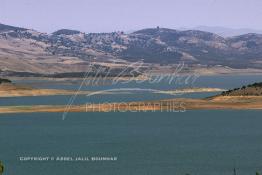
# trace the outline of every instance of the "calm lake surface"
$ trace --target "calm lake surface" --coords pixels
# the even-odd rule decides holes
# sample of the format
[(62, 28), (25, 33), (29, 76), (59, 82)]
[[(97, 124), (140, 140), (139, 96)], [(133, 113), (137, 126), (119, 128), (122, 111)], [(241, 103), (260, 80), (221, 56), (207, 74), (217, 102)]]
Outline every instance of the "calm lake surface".
[[(251, 175), (258, 171), (262, 172), (262, 111), (248, 111), (218, 110), (208, 111), (199, 111), (173, 112), (163, 112), (87, 113), (69, 113), (66, 120), (62, 120), (62, 113), (1, 114), (0, 115), (0, 160), (5, 164), (6, 174), (21, 175), (80, 175), (84, 174), (99, 175), (167, 175), (186, 174), (195, 175), (232, 175), (235, 166), (238, 175)], [(233, 88), (262, 80), (262, 76), (220, 76), (216, 77), (201, 77), (196, 82), (195, 87), (208, 87)], [(54, 156), (81, 157), (104, 156), (113, 156), (118, 157), (118, 161), (85, 161), (81, 162), (51, 161), (41, 162), (37, 161), (29, 162), (18, 161), (20, 156)], [(66, 104), (70, 96), (55, 96), (47, 97), (0, 98), (0, 105), (51, 104)], [(162, 98), (162, 95), (154, 96), (148, 92), (139, 94), (110, 95), (94, 97), (93, 102), (105, 101), (109, 100), (114, 101), (141, 99), (153, 99)], [(40, 87), (53, 88), (76, 89), (78, 84), (63, 85), (48, 83)], [(188, 97), (205, 97), (212, 94), (187, 94)], [(176, 89), (163, 83), (156, 89)], [(76, 103), (86, 103), (87, 97), (77, 97)], [(37, 87), (41, 86), (35, 82), (30, 82)], [(96, 87), (84, 87), (89, 90)], [(109, 87), (102, 86), (101, 89)]]
[[(111, 85), (107, 83), (98, 86), (92, 85), (86, 85), (82, 86), (81, 90), (89, 90), (93, 91), (104, 90), (119, 88), (142, 88), (146, 89), (167, 90), (176, 90), (180, 88), (204, 87), (228, 89), (231, 89), (256, 82), (262, 82), (262, 75), (252, 75), (232, 76), (226, 75), (228, 76), (201, 76), (193, 82), (193, 84), (190, 80), (188, 84), (184, 83), (176, 83), (174, 80), (170, 85), (168, 79), (165, 79), (159, 83), (147, 83), (149, 82), (139, 83), (134, 82), (126, 83), (118, 83), (115, 85)], [(175, 95), (163, 94), (157, 94), (144, 91), (140, 92), (136, 91), (129, 94), (115, 93), (116, 94), (98, 95), (88, 97), (85, 95), (80, 95), (74, 100), (74, 104), (96, 103), (103, 102), (121, 102), (136, 101), (155, 100), (162, 99), (183, 97), (190, 98), (202, 98), (207, 97), (218, 94), (221, 92), (199, 93), (195, 93)], [(48, 105), (52, 104), (57, 105), (63, 105), (67, 104), (71, 96), (42, 96), (40, 97), (24, 97), (0, 98), (0, 106), (30, 105)], [(76, 81), (68, 82), (64, 83), (44, 80), (35, 80), (33, 81), (25, 80), (14, 81), (20, 84), (24, 84), (38, 88), (64, 89), (73, 90), (78, 90), (81, 81)]]

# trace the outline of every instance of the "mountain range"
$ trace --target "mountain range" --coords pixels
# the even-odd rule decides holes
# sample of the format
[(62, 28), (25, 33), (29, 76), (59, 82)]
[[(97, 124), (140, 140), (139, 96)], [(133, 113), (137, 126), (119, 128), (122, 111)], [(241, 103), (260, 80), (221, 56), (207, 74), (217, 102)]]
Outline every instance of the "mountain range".
[(226, 66), (234, 68), (253, 68), (262, 69), (262, 34), (250, 33), (232, 37), (223, 37), (213, 33), (197, 30), (186, 30), (184, 31), (157, 27), (139, 30), (128, 34), (123, 32), (101, 33), (84, 33), (80, 31), (67, 29), (62, 29), (49, 34), (40, 32), (32, 29), (28, 29), (0, 24), (0, 71), (10, 71), (25, 72), (44, 73), (75, 72), (83, 71), (88, 68), (90, 63), (95, 62), (104, 63), (104, 65), (109, 65), (113, 62), (117, 62), (120, 64), (129, 64), (136, 61), (142, 61), (149, 64), (175, 64), (182, 62), (192, 66), (197, 65), (216, 66), (214, 65)]

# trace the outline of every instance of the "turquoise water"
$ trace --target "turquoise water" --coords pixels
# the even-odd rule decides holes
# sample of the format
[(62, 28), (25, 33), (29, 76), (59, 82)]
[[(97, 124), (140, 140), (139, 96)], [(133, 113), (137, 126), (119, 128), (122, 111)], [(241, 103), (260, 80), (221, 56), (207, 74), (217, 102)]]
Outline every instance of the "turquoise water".
[[(188, 84), (183, 81), (179, 82), (173, 81), (169, 83), (168, 79), (164, 79), (159, 83), (148, 83), (150, 82), (137, 83), (133, 82), (129, 83), (122, 83), (120, 82), (113, 86), (109, 83), (103, 83), (98, 86), (92, 84), (90, 85), (83, 86), (83, 90), (99, 90), (108, 89), (113, 87), (116, 88), (124, 87), (131, 88), (129, 87), (151, 88), (165, 90), (173, 90), (178, 88), (189, 87), (204, 87), (223, 88), (227, 88), (225, 89), (240, 87), (244, 85), (256, 82), (262, 82), (262, 75), (227, 75), (223, 76), (219, 75), (217, 76), (201, 76), (194, 81), (188, 81)], [(61, 83), (56, 81), (40, 80), (17, 80), (16, 83), (23, 83), (35, 87), (61, 89)], [(73, 80), (63, 84), (63, 89), (67, 89), (72, 90), (78, 89), (80, 81), (73, 81)]]
[[(199, 175), (232, 175), (234, 166), (240, 175), (255, 174), (255, 171), (262, 171), (262, 146), (261, 111), (189, 111), (182, 113), (163, 113), (159, 112), (155, 113), (150, 112), (140, 113), (70, 113), (65, 121), (61, 121), (61, 114), (57, 113), (19, 114), (0, 115), (0, 138), (1, 142), (0, 147), (0, 159), (6, 164), (6, 174), (31, 175), (60, 175), (84, 174), (107, 175), (156, 175), (163, 174), (168, 175), (189, 173)], [(56, 156), (85, 156), (104, 155), (117, 156), (118, 160), (114, 162), (22, 162), (18, 161), (18, 156), (47, 156), (45, 155)]]
[[(127, 84), (119, 83), (115, 85), (106, 85), (94, 86), (96, 85), (83, 86), (81, 90), (102, 90), (118, 88), (147, 88), (161, 90), (175, 90), (179, 88), (204, 87), (219, 88), (226, 89), (230, 89), (253, 83), (262, 81), (262, 75), (247, 75), (245, 76), (205, 76), (199, 77), (194, 83), (184, 84), (186, 83), (177, 84), (174, 82), (170, 84), (167, 80), (160, 83), (153, 84), (148, 82), (140, 83), (132, 82)], [(75, 99), (74, 104), (92, 103), (105, 102), (121, 102), (134, 101), (155, 100), (162, 99), (183, 97), (188, 98), (202, 98), (218, 94), (221, 92), (203, 93), (194, 93), (177, 95), (159, 94), (153, 94), (149, 92), (144, 91), (142, 92), (132, 92), (132, 94), (125, 94), (103, 95), (96, 95), (91, 97), (87, 97), (84, 95), (80, 95)], [(26, 97), (4, 98), (0, 98), (0, 106), (25, 105), (47, 105), (51, 104), (58, 105), (62, 105), (67, 104), (71, 96), (44, 96), (40, 97)], [(80, 81), (73, 81), (70, 83), (62, 83), (51, 81), (42, 80), (44, 81), (37, 80), (31, 81), (20, 80), (15, 83), (21, 83), (38, 88), (43, 88), (77, 90), (79, 87)]]
[[(262, 124), (261, 111), (220, 111), (189, 111), (177, 113), (173, 112), (105, 113), (69, 113), (63, 122), (61, 113), (4, 114), (0, 114), (0, 160), (6, 165), (6, 174), (21, 175), (80, 175), (84, 174), (99, 175), (167, 175), (181, 174), (200, 175), (232, 175), (235, 166), (238, 175), (251, 175), (258, 171), (262, 172)], [(233, 88), (247, 84), (262, 81), (262, 76), (217, 76), (213, 77), (200, 77), (192, 87), (204, 87)], [(145, 93), (106, 95), (94, 96), (90, 98), (78, 96), (73, 104), (80, 104), (88, 102), (98, 102), (146, 100), (166, 98), (174, 98), (174, 96)], [(22, 162), (18, 160), (19, 156), (89, 156), (118, 156), (118, 161), (86, 162)], [(41, 97), (0, 98), (0, 106), (9, 105), (54, 104), (66, 104), (71, 96), (48, 96)], [(62, 84), (50, 82), (23, 81), (23, 83), (43, 88), (78, 89), (79, 81), (71, 84)], [(153, 88), (161, 90), (172, 90), (177, 88), (167, 83), (152, 85), (145, 83), (136, 86), (146, 88)], [(113, 86), (84, 86), (84, 90), (92, 90), (122, 87), (136, 87), (135, 83)], [(191, 94), (185, 94), (179, 97), (201, 98), (217, 94), (215, 93), (195, 93)], [(192, 85), (180, 85), (184, 87), (189, 87)]]

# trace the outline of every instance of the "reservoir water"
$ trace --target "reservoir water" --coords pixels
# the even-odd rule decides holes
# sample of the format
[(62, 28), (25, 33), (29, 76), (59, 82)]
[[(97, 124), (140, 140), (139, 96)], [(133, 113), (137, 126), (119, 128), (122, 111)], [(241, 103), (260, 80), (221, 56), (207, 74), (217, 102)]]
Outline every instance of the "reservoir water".
[[(4, 163), (6, 174), (23, 175), (80, 175), (84, 174), (99, 175), (172, 175), (176, 174), (205, 175), (232, 175), (235, 167), (238, 175), (251, 175), (258, 171), (262, 172), (262, 124), (261, 111), (241, 110), (237, 111), (231, 110), (214, 110), (210, 111), (200, 110), (199, 111), (173, 112), (147, 112), (73, 113), (69, 113), (66, 120), (62, 120), (62, 113), (56, 113), (4, 114), (0, 114), (0, 160)], [(203, 87), (233, 88), (262, 80), (261, 76), (239, 76), (221, 77), (203, 77), (196, 82), (196, 86)], [(51, 104), (66, 104), (69, 96), (55, 96), (47, 97), (0, 98), (0, 105)], [(117, 157), (117, 161), (21, 161), (18, 157), (34, 157), (32, 156), (51, 157), (96, 157), (110, 156)], [(117, 101), (141, 98), (149, 99), (162, 98), (162, 96), (153, 96), (149, 93), (145, 94), (120, 95), (109, 95), (94, 99), (95, 102), (108, 100)], [(186, 94), (190, 97), (205, 97), (211, 94)], [(61, 88), (61, 85), (47, 84), (45, 88)], [(78, 85), (63, 85), (66, 89), (75, 89)], [(86, 97), (79, 97), (76, 103), (85, 103)], [(158, 89), (172, 89), (162, 83)], [(89, 89), (94, 87), (85, 87)]]

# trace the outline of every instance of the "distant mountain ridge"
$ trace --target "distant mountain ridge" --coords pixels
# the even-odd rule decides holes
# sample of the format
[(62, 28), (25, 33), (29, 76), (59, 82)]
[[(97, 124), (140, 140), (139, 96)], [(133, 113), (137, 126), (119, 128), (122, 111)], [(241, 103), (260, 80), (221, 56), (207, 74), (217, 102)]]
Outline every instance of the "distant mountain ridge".
[(238, 28), (238, 29), (222, 27), (214, 26), (210, 27), (212, 26), (199, 26), (192, 29), (197, 30), (205, 31), (217, 34), (223, 37), (231, 37), (235, 36), (242, 35), (249, 33), (253, 33), (262, 34), (262, 30), (258, 30), (247, 28)]
[(128, 34), (123, 32), (101, 33), (84, 33), (76, 30), (62, 29), (50, 34), (43, 33), (33, 30), (16, 27), (0, 24), (0, 70), (12, 70), (21, 71), (30, 70), (30, 72), (44, 72), (48, 67), (52, 66), (58, 72), (63, 72), (66, 70), (73, 72), (93, 61), (108, 62), (115, 60), (126, 61), (130, 62), (142, 60), (147, 63), (168, 64), (175, 64), (182, 61), (190, 65), (196, 65), (198, 64), (210, 66), (218, 65), (227, 66), (234, 68), (262, 68), (262, 34), (246, 34), (238, 36), (225, 38), (213, 33), (196, 30), (181, 31), (172, 29), (162, 28), (152, 28), (144, 29)]
[(28, 29), (17, 27), (11, 26), (3, 24), (0, 23), (0, 30), (1, 32), (13, 30), (14, 31), (24, 31)]

